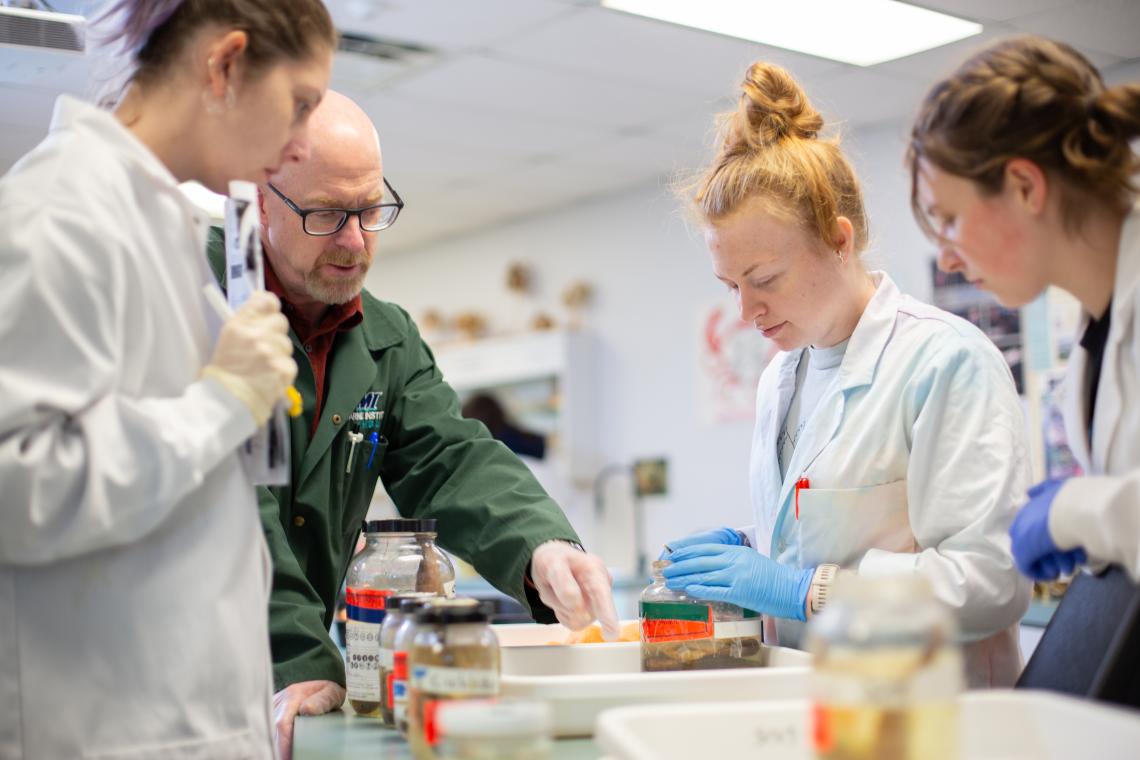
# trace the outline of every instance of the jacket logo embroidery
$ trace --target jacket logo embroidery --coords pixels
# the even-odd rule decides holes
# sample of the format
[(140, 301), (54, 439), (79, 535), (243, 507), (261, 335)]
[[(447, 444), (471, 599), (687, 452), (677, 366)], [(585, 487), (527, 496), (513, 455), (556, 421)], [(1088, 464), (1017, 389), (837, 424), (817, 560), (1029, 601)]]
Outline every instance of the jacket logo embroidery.
[(361, 430), (373, 429), (379, 429), (385, 412), (379, 408), (383, 391), (372, 391), (364, 395), (349, 418)]

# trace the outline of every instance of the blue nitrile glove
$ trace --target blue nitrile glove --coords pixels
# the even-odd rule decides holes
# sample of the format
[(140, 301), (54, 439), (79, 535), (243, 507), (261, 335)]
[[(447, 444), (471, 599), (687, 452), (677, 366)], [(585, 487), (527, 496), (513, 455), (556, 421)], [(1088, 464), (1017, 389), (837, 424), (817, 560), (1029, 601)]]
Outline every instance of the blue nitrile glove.
[(814, 570), (789, 567), (760, 554), (752, 547), (717, 544), (700, 544), (679, 549), (671, 555), (672, 564), (663, 570), (669, 589), (680, 590), (697, 599), (728, 602), (764, 614), (805, 621), (805, 604)]
[(1076, 566), (1087, 562), (1086, 551), (1081, 547), (1062, 551), (1056, 545), (1048, 529), (1048, 518), (1052, 503), (1057, 493), (1065, 483), (1065, 479), (1052, 479), (1037, 484), (1028, 490), (1029, 500), (1021, 509), (1013, 521), (1009, 531), (1011, 539), (1013, 556), (1020, 571), (1034, 580), (1047, 581), (1072, 572)]
[(664, 549), (657, 559), (668, 559), (672, 553), (681, 548), (699, 544), (719, 544), (737, 546), (743, 545), (740, 532), (728, 527), (722, 527), (715, 529), (695, 533), (666, 543)]

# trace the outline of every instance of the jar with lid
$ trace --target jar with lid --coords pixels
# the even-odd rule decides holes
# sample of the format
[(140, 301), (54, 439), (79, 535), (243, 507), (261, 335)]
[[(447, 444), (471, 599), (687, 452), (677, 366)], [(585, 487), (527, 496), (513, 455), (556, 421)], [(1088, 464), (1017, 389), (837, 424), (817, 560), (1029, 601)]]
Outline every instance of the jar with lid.
[[(387, 726), (395, 726), (393, 697), (395, 677), (395, 639), (396, 633), (406, 617), (403, 607), (403, 601), (421, 602), (438, 596), (429, 592), (406, 592), (394, 594), (387, 599), (387, 609), (380, 631), (379, 643), (380, 717)], [(409, 609), (414, 610), (419, 606), (411, 603)]]
[(826, 608), (809, 622), (806, 641), (813, 657), (811, 737), (817, 759), (826, 760), (949, 760), (957, 756), (957, 698), (963, 686), (962, 656), (956, 642), (956, 626), (950, 611), (935, 598), (928, 582), (917, 574), (870, 578), (841, 573)]
[(434, 749), (438, 742), (439, 734), (435, 718), (440, 705), (449, 701), (493, 697), (499, 692), (500, 661), (499, 644), (489, 625), (489, 611), (487, 606), (473, 602), (464, 605), (461, 600), (443, 600), (426, 605), (414, 614), (416, 628), (408, 654), (409, 687), (408, 710), (408, 740), (415, 758), (422, 760), (436, 757)]
[(437, 757), (447, 760), (547, 760), (552, 754), (550, 706), (545, 702), (535, 702), (509, 698), (500, 700), (474, 700), (452, 701), (442, 704), (435, 715), (440, 737), (437, 747)]
[(757, 667), (764, 665), (765, 655), (761, 640), (761, 619), (756, 613), (728, 603), (702, 601), (667, 587), (662, 571), (672, 563), (666, 559), (652, 562), (653, 581), (640, 596), (641, 662), (643, 671), (655, 671)]
[(454, 596), (455, 578), (455, 569), (449, 557), (436, 546), (437, 524), (436, 519), (387, 519), (374, 521), (384, 540), (381, 547), (382, 576), (388, 588), (402, 592), (428, 592), (448, 598)]
[(388, 596), (398, 592), (427, 592), (447, 596), (453, 594), (455, 571), (448, 557), (435, 546), (436, 521), (431, 519), (390, 519), (366, 522), (364, 526), (365, 546), (354, 558), (346, 575), (346, 604), (347, 618), (345, 634), (347, 697), (357, 715), (380, 718), (379, 635)]
[[(394, 726), (406, 737), (408, 730), (407, 713), (408, 691), (408, 652), (416, 630), (415, 613), (429, 604), (442, 600), (438, 596), (424, 599), (415, 598), (402, 600), (399, 607), (403, 617), (393, 634), (393, 661), (391, 699)], [(472, 605), (473, 600), (450, 600)]]

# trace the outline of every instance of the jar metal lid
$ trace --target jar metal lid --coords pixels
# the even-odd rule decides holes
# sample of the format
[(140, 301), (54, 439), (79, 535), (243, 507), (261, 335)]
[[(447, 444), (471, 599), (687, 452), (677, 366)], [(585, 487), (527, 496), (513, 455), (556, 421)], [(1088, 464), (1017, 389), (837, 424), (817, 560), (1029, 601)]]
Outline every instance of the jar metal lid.
[(403, 591), (403, 592), (394, 593), (387, 598), (386, 603), (386, 607), (391, 610), (402, 609), (402, 603), (406, 600), (422, 601), (436, 597), (436, 593), (427, 592)]
[(443, 702), (438, 707), (437, 724), (444, 739), (451, 738), (459, 739), (466, 738), (492, 739), (498, 737), (520, 738), (530, 736), (540, 737), (549, 735), (551, 720), (550, 706), (545, 702), (532, 702), (514, 699), (495, 700), (459, 700)]
[(373, 520), (365, 522), (363, 528), (365, 533), (437, 533), (437, 520), (433, 518), (413, 519), (398, 518), (394, 519)]
[(471, 599), (440, 599), (425, 603), (421, 608), (414, 612), (414, 619), (417, 624), (431, 624), (482, 623), (488, 622), (492, 613), (490, 604)]

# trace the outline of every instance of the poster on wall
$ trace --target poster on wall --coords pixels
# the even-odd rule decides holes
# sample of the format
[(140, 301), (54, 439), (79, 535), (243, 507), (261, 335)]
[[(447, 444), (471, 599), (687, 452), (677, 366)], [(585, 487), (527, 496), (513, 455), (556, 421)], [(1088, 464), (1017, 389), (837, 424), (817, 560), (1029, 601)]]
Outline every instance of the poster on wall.
[(1023, 342), (1020, 310), (1004, 308), (993, 295), (977, 288), (960, 273), (946, 273), (938, 269), (936, 263), (932, 258), (931, 263), (933, 282), (933, 303), (940, 308), (960, 316), (980, 328), (1000, 350), (1010, 368), (1019, 395), (1024, 395)]
[(754, 325), (740, 320), (734, 305), (726, 302), (720, 302), (699, 311), (699, 336), (696, 391), (698, 420), (705, 425), (745, 422), (752, 423), (755, 415), (755, 393), (761, 373), (778, 350)]
[(1044, 477), (1050, 479), (1080, 476), (1083, 472), (1068, 444), (1064, 423), (1063, 413), (1065, 369), (1056, 368), (1041, 373), (1041, 399), (1040, 403), (1042, 432), (1044, 444)]

